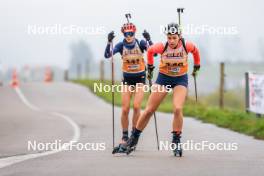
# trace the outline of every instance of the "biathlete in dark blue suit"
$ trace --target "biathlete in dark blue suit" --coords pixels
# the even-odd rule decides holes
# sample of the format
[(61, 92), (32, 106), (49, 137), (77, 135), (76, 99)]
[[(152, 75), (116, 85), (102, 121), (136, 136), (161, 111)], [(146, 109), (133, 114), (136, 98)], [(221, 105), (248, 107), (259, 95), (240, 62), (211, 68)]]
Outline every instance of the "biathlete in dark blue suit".
[(143, 53), (147, 50), (148, 44), (152, 46), (152, 40), (151, 42), (150, 34), (146, 31), (143, 32), (143, 36), (145, 40), (140, 41), (135, 38), (136, 26), (131, 23), (127, 23), (122, 26), (121, 31), (124, 36), (124, 40), (120, 42), (115, 45), (113, 51), (111, 51), (111, 44), (115, 36), (113, 31), (108, 34), (108, 43), (105, 50), (105, 58), (110, 58), (113, 54), (119, 53), (122, 57), (122, 65), (123, 77), (122, 84), (123, 88), (122, 95), (122, 111), (121, 118), (122, 132), (123, 134), (121, 143), (114, 149), (113, 153), (122, 152), (123, 150), (122, 146), (128, 139), (129, 115), (130, 105), (130, 101), (134, 95), (133, 108), (132, 131), (135, 129), (138, 119), (140, 115), (141, 105), (144, 95), (143, 86), (146, 81), (146, 69), (144, 57)]

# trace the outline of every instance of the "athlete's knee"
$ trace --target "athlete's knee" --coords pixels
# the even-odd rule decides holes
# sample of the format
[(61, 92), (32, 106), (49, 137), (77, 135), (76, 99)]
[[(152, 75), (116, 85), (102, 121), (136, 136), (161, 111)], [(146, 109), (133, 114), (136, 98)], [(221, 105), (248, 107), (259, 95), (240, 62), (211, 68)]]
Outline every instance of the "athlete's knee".
[(136, 112), (140, 111), (141, 106), (138, 104), (134, 104), (133, 107), (134, 111)]
[(173, 111), (174, 115), (174, 116), (178, 117), (182, 115), (182, 111), (183, 111), (182, 107), (176, 107), (176, 109), (175, 107)]
[(155, 112), (155, 108), (153, 107), (147, 107), (145, 110), (145, 112), (146, 116), (150, 116)]
[(123, 107), (122, 109), (122, 113), (123, 117), (125, 115), (126, 117), (129, 113), (129, 107)]

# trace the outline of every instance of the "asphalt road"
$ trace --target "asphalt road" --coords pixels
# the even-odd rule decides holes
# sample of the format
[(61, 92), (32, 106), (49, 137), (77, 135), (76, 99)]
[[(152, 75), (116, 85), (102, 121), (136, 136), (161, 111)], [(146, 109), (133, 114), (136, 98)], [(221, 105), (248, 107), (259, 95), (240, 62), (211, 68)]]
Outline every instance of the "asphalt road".
[[(185, 150), (183, 158), (174, 157), (171, 151), (163, 150), (157, 152), (154, 125), (154, 120), (150, 121), (139, 142), (137, 151), (128, 156), (124, 155), (112, 155), (112, 129), (111, 106), (95, 96), (84, 87), (70, 83), (54, 83), (50, 84), (38, 83), (20, 85), (19, 89), (13, 89), (7, 86), (0, 88), (0, 176), (61, 175), (65, 176), (80, 175), (129, 175), (213, 175), (263, 175), (264, 171), (264, 141), (256, 140), (251, 137), (247, 136), (211, 125), (203, 123), (194, 119), (185, 117), (184, 122), (184, 127), (183, 142), (192, 141), (200, 144), (203, 140), (214, 144), (219, 143), (231, 144), (229, 143), (235, 143), (238, 149), (234, 151), (212, 150), (206, 149), (202, 151), (192, 150)], [(60, 139), (63, 142), (75, 141), (75, 143), (95, 145), (101, 143), (105, 143), (106, 150), (86, 150), (79, 151), (75, 149), (68, 151), (63, 150), (53, 151), (28, 150), (28, 141), (36, 141), (42, 143), (53, 142)], [(171, 140), (171, 114), (157, 113), (158, 127), (160, 140), (165, 142)], [(116, 107), (116, 144), (120, 138), (120, 125), (119, 119), (120, 109)]]

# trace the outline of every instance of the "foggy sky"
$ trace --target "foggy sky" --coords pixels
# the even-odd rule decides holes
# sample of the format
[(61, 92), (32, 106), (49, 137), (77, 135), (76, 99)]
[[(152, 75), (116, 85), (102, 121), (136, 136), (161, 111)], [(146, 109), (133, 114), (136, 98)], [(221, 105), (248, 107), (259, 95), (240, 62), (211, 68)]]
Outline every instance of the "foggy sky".
[[(150, 0), (146, 1), (140, 0), (95, 0), (1, 0), (0, 11), (0, 61), (5, 66), (21, 66), (25, 64), (34, 65), (41, 65), (45, 64), (56, 65), (64, 68), (68, 67), (70, 59), (70, 43), (82, 39), (89, 43), (95, 57), (95, 59), (102, 59), (104, 50), (106, 43), (106, 36), (109, 31), (114, 30), (117, 36), (114, 40), (115, 43), (121, 40), (122, 36), (120, 30), (121, 25), (126, 22), (124, 14), (128, 12), (132, 14), (132, 22), (136, 24), (138, 29), (137, 36), (140, 39), (142, 31), (146, 29), (150, 32), (154, 42), (165, 41), (165, 36), (160, 33), (160, 25), (164, 25), (173, 21), (177, 22), (177, 15), (176, 11), (177, 7), (185, 7), (186, 9), (182, 19), (184, 24), (220, 26), (236, 26), (239, 32), (237, 36), (217, 36), (213, 35), (185, 36), (186, 39), (192, 40), (203, 47), (208, 51), (210, 59), (216, 61), (224, 59), (237, 60), (261, 60), (260, 53), (264, 53), (257, 44), (260, 43), (260, 39), (264, 40), (264, 20), (261, 19), (263, 15), (262, 10), (264, 3), (258, 0), (217, 0), (219, 1), (205, 0), (196, 1), (186, 0), (182, 1), (168, 0), (156, 1)], [(105, 33), (97, 35), (30, 35), (27, 33), (28, 25), (49, 25), (60, 24), (65, 26), (72, 25), (87, 26), (96, 28), (103, 26)]]

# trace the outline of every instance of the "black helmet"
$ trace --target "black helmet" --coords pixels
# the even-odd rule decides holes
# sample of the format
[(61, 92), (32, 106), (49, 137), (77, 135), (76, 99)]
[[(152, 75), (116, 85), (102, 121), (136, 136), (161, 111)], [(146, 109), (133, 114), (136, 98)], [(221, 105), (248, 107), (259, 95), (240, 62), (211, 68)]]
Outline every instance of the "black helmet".
[(171, 23), (167, 25), (166, 33), (169, 34), (179, 34), (179, 25), (176, 23)]

